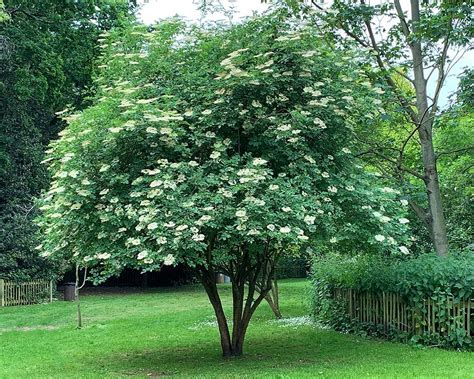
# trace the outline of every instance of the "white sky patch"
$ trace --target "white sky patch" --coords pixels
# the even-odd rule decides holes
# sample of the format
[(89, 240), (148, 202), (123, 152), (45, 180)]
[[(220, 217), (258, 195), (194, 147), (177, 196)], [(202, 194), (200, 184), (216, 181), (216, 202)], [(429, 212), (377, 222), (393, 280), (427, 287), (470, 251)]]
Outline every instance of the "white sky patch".
[[(235, 23), (244, 18), (250, 16), (254, 13), (261, 13), (270, 7), (271, 0), (264, 4), (259, 0), (212, 0), (216, 4), (220, 3), (225, 9), (233, 11), (231, 16), (223, 12), (208, 13), (205, 17), (199, 9), (201, 0), (142, 0), (138, 3), (142, 6), (138, 13), (139, 19), (146, 24), (152, 24), (160, 20), (175, 16), (179, 16), (188, 21), (198, 23), (202, 23), (223, 21), (227, 22), (231, 21)], [(465, 53), (464, 55), (450, 71), (440, 95), (439, 106), (444, 109), (447, 105), (449, 96), (456, 91), (459, 81), (459, 75), (463, 72), (466, 67), (473, 67), (474, 57), (474, 51), (471, 50)], [(432, 95), (436, 89), (436, 72), (431, 77), (428, 83), (428, 92)], [(401, 0), (401, 6), (410, 16), (410, 4), (409, 0)], [(368, 4), (378, 4), (389, 0), (369, 0)], [(318, 1), (318, 3), (331, 4), (331, 0)], [(450, 51), (450, 55), (454, 57), (455, 51)], [(388, 27), (391, 22), (385, 19)]]
[[(180, 16), (189, 21), (193, 22), (228, 21), (229, 19), (224, 12), (218, 12), (210, 14), (203, 18), (201, 11), (199, 10), (200, 0), (140, 0), (141, 8), (139, 12), (139, 17), (145, 24), (151, 24), (159, 20), (176, 16)], [(232, 21), (235, 22), (242, 18), (250, 16), (255, 12), (260, 13), (268, 9), (269, 5), (261, 3), (261, 0), (221, 0), (220, 2), (225, 9), (234, 11)], [(219, 3), (214, 0), (214, 3)]]

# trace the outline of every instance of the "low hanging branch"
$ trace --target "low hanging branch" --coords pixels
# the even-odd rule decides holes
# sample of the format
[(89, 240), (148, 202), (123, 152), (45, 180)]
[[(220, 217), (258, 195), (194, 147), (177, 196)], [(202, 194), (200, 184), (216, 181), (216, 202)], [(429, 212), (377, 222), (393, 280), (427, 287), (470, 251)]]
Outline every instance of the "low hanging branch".
[(355, 156), (358, 157), (369, 154), (372, 154), (382, 159), (395, 165), (399, 171), (403, 171), (408, 173), (423, 181), (425, 181), (425, 176), (422, 174), (414, 170), (400, 165), (401, 164), (394, 159), (393, 159), (377, 151), (373, 150), (369, 150), (364, 152), (356, 154)]

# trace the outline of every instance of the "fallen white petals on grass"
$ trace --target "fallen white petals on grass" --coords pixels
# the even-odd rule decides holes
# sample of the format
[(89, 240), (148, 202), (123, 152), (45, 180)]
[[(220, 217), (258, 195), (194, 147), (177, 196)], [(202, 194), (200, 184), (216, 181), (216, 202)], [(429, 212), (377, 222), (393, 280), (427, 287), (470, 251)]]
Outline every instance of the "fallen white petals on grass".
[(207, 321), (203, 321), (199, 322), (188, 328), (190, 330), (198, 330), (208, 328), (217, 328), (218, 326), (217, 321), (215, 320), (205, 320)]
[(280, 327), (288, 327), (297, 328), (301, 326), (320, 327), (311, 317), (307, 316), (302, 316), (298, 317), (286, 318), (271, 320), (268, 322), (271, 324), (275, 324), (279, 326)]

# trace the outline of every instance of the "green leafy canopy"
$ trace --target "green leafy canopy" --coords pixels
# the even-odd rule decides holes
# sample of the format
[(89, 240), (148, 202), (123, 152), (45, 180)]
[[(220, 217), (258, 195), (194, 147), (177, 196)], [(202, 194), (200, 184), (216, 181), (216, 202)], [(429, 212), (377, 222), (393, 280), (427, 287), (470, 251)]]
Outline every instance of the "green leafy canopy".
[(277, 12), (228, 28), (190, 27), (178, 20), (163, 21), (149, 29), (142, 25), (105, 34), (101, 46), (103, 52), (97, 78), (99, 93), (93, 105), (84, 111), (66, 116), (69, 125), (51, 146), (46, 160), (54, 180), (41, 202), (42, 216), (38, 221), (45, 238), (41, 255), (76, 261), (83, 265), (95, 266), (102, 277), (114, 274), (127, 266), (156, 271), (163, 264), (184, 263), (192, 267), (211, 265), (221, 268), (240, 259), (243, 246), (257, 257), (269, 250), (290, 254), (309, 246), (323, 248), (327, 241), (379, 251), (400, 251), (398, 244), (408, 244), (406, 221), (399, 194), (390, 188), (370, 188), (370, 179), (352, 157), (350, 147), (354, 125), (379, 116), (378, 89), (372, 87), (361, 69), (355, 52), (334, 50), (315, 38), (316, 30), (308, 26), (297, 26), (287, 19), (284, 12)]

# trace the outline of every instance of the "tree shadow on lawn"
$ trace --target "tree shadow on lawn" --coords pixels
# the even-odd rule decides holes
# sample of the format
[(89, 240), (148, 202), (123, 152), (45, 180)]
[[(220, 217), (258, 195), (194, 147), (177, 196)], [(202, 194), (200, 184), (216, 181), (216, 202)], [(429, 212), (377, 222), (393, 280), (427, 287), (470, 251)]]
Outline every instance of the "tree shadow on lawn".
[(119, 375), (132, 376), (141, 375), (154, 377), (174, 375), (195, 376), (214, 376), (218, 375), (239, 376), (251, 376), (266, 374), (287, 374), (299, 369), (311, 371), (320, 369), (349, 367), (355, 365), (360, 365), (361, 361), (377, 361), (390, 359), (395, 363), (399, 360), (403, 360), (402, 354), (393, 357), (394, 353), (406, 351), (408, 347), (398, 344), (389, 344), (393, 347), (388, 352), (378, 348), (383, 342), (376, 340), (367, 339), (344, 335), (331, 331), (307, 327), (294, 330), (270, 331), (268, 336), (253, 336), (249, 333), (242, 358), (222, 358), (218, 340), (214, 335), (205, 340), (201, 337), (197, 338), (194, 345), (178, 344), (174, 347), (151, 349), (147, 345), (143, 351), (129, 351), (100, 357), (101, 362), (109, 371)]

